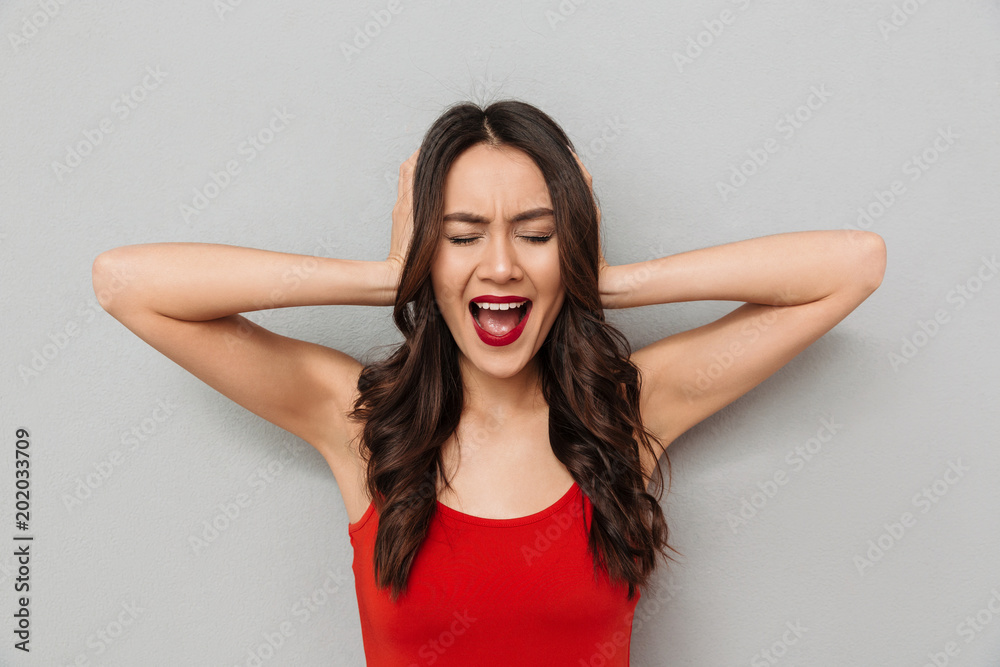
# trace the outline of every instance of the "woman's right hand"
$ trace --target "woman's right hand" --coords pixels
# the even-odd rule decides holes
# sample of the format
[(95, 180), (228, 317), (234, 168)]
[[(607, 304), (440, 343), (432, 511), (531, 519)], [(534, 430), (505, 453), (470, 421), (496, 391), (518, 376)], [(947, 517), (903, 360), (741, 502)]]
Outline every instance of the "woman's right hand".
[(419, 148), (400, 166), (397, 201), (392, 212), (392, 222), (390, 250), (386, 261), (401, 273), (413, 237), (413, 210), (412, 201), (413, 179)]
[[(593, 199), (593, 192), (592, 177), (576, 153), (570, 149), (586, 181), (591, 193)], [(609, 265), (607, 263), (604, 257), (603, 252), (599, 246), (599, 265), (598, 269), (599, 275), (604, 274)], [(601, 216), (600, 207), (595, 202), (598, 226), (600, 230)]]

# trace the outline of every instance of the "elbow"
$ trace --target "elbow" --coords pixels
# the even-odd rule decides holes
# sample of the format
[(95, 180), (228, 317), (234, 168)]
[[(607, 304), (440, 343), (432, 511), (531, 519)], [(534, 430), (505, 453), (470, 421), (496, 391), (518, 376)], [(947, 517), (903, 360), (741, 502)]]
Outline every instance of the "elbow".
[(857, 247), (857, 260), (856, 278), (870, 293), (875, 291), (881, 284), (885, 273), (887, 252), (884, 240), (879, 234), (868, 231), (851, 230), (847, 233), (851, 235), (851, 243)]
[(881, 285), (885, 273), (887, 258), (887, 251), (885, 241), (881, 236), (875, 233), (871, 233), (872, 239), (869, 243), (873, 246), (869, 253), (869, 257), (867, 263), (869, 272), (870, 286), (873, 292)]
[(130, 281), (128, 271), (124, 262), (122, 248), (115, 248), (98, 254), (92, 265), (92, 286), (98, 302), (105, 311), (112, 314), (115, 307), (120, 307), (124, 299), (126, 289)]

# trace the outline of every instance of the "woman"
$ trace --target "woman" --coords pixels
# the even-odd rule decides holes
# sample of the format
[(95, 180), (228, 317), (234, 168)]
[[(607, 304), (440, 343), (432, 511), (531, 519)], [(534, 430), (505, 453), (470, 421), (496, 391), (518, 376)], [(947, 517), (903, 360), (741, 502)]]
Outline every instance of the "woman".
[[(664, 486), (658, 476), (655, 497), (647, 492), (665, 448), (686, 430), (756, 386), (854, 310), (882, 282), (886, 246), (877, 234), (836, 230), (777, 234), (620, 266), (607, 266), (600, 251), (598, 210), (591, 191), (591, 180), (561, 128), (535, 106), (504, 100), (482, 109), (469, 103), (452, 106), (431, 126), (418, 151), (402, 165), (388, 257), (382, 262), (322, 258), (211, 244), (173, 243), (127, 246), (104, 252), (94, 262), (94, 287), (99, 296), (117, 272), (132, 278), (101, 305), (137, 335), (232, 400), (312, 444), (328, 461), (346, 505), (365, 648), (369, 665), (456, 664), (627, 665), (634, 608), (667, 546), (667, 526), (658, 502)], [(238, 314), (264, 308), (336, 304), (394, 306), (393, 317), (406, 339), (388, 358), (367, 367), (339, 351), (271, 333)], [(713, 323), (661, 339), (632, 353), (625, 338), (604, 320), (603, 310), (702, 299), (747, 302)]]

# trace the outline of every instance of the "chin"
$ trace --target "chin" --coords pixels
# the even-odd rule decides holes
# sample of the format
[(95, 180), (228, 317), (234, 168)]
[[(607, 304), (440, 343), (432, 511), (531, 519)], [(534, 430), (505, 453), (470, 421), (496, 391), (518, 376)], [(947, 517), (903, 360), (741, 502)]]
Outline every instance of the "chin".
[[(465, 355), (466, 361), (483, 373), (499, 379), (505, 379), (513, 377), (522, 372), (529, 363), (530, 359), (524, 360), (519, 355), (515, 357), (488, 350), (477, 350), (473, 356)], [(481, 342), (477, 340), (474, 344), (482, 346)]]
[(511, 360), (484, 359), (481, 356), (478, 363), (473, 362), (481, 371), (496, 378), (503, 379), (514, 377), (524, 369), (526, 364)]

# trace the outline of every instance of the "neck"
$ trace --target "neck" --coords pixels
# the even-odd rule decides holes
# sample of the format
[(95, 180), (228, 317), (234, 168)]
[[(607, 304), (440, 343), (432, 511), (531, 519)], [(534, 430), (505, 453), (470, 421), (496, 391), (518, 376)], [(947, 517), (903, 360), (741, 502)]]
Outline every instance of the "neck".
[(535, 357), (517, 374), (507, 378), (499, 378), (488, 375), (476, 368), (463, 357), (460, 360), (465, 408), (472, 413), (510, 416), (535, 414), (546, 406), (541, 388), (540, 377)]

